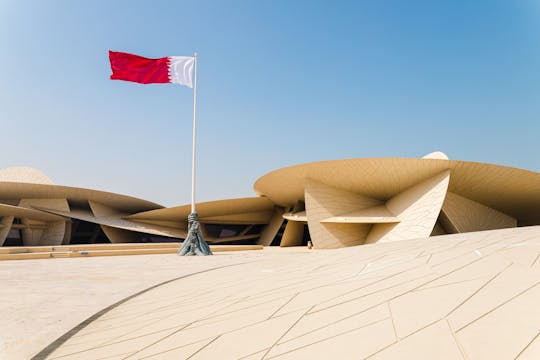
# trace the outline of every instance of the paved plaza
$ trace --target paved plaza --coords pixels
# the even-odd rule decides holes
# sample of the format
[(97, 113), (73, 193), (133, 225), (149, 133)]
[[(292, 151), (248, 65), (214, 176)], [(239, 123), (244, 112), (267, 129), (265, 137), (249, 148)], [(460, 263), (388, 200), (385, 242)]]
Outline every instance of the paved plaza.
[(440, 359), (538, 359), (540, 355), (540, 259), (540, 226), (443, 236), (330, 250), (308, 250), (304, 248), (267, 248), (263, 250), (221, 254), (211, 257), (180, 258), (173, 255), (152, 255), (91, 258), (7, 261), (0, 263), (2, 320), (0, 324), (3, 359), (26, 359), (37, 354), (36, 359)]

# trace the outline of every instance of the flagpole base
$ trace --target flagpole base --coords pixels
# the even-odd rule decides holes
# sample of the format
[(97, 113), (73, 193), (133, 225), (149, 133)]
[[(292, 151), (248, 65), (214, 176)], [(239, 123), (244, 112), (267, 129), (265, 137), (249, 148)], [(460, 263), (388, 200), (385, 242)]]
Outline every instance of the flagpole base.
[(180, 248), (178, 252), (178, 256), (202, 256), (213, 255), (208, 245), (204, 240), (198, 219), (198, 215), (195, 211), (188, 216), (188, 235)]

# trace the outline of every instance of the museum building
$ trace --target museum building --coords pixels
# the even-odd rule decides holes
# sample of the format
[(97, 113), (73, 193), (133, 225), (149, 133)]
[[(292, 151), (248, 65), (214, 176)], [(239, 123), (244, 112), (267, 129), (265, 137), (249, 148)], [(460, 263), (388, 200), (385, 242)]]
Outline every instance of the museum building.
[[(540, 173), (505, 166), (448, 159), (444, 153), (436, 152), (421, 158), (360, 158), (315, 162), (278, 169), (259, 178), (254, 185), (256, 197), (221, 200), (198, 203), (197, 210), (205, 238), (209, 244), (258, 244), (266, 246), (303, 246), (310, 240), (315, 248), (336, 248), (433, 236), (540, 224)], [(0, 246), (22, 246), (141, 242), (179, 242), (186, 237), (189, 205), (166, 208), (158, 204), (129, 196), (96, 190), (56, 185), (45, 175), (36, 169), (25, 167), (12, 167), (0, 170)]]

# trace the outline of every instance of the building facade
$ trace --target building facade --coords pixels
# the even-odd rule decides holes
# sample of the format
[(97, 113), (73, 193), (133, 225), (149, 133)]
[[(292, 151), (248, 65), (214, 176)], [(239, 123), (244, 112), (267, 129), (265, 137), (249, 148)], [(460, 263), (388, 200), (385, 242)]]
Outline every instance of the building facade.
[[(450, 160), (443, 153), (435, 152), (420, 159), (406, 158), (363, 158), (316, 162), (278, 169), (259, 178), (253, 186), (258, 197), (212, 201), (196, 204), (205, 237), (210, 244), (254, 244), (288, 246), (302, 246), (311, 240), (315, 248), (333, 248), (418, 238), (430, 236), (533, 225), (540, 225), (540, 173), (492, 164)], [(152, 202), (128, 196), (95, 190), (55, 185), (47, 176), (32, 168), (15, 167), (0, 170), (0, 246), (22, 246), (120, 242), (161, 242), (180, 241), (185, 238), (190, 205), (167, 208)]]

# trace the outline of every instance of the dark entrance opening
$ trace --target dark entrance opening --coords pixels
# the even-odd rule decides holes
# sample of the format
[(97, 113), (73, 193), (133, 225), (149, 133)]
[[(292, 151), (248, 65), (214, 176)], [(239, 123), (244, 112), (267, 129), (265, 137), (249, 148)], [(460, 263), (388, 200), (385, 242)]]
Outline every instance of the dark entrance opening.
[(87, 222), (82, 220), (72, 219), (71, 233), (70, 244), (87, 244), (106, 243), (110, 243), (110, 241), (103, 232), (100, 225), (95, 223)]

